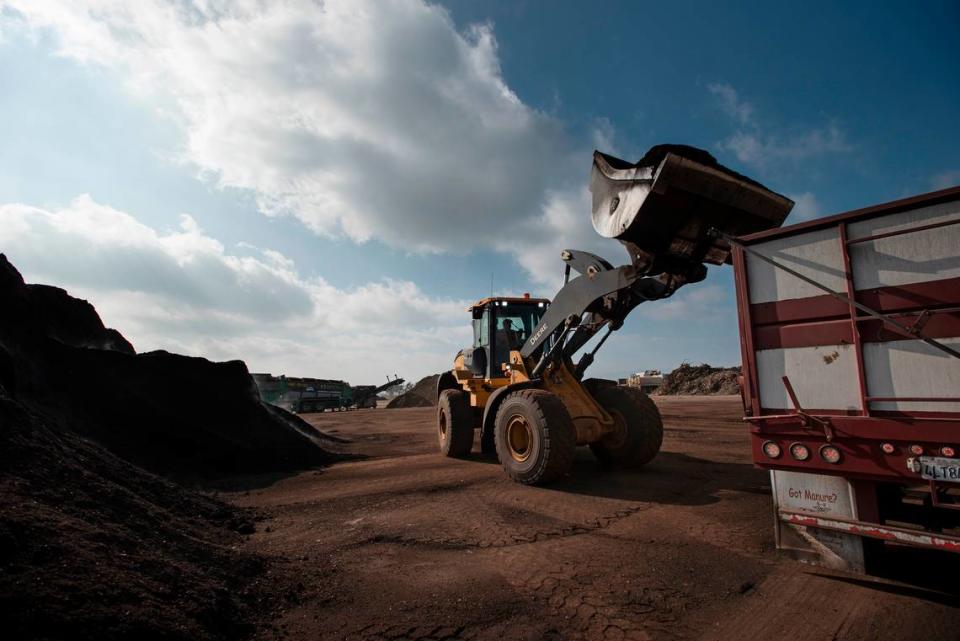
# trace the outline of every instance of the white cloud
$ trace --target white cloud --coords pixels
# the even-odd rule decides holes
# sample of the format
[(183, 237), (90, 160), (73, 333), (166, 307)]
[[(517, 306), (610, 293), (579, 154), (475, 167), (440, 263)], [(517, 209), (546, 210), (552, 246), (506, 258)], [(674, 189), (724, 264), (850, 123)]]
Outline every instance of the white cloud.
[(835, 123), (830, 123), (825, 126), (806, 130), (794, 135), (784, 136), (759, 130), (749, 131), (738, 131), (722, 142), (721, 146), (731, 152), (741, 161), (758, 167), (762, 167), (781, 161), (800, 161), (828, 154), (850, 152), (852, 148), (841, 129)]
[(789, 219), (789, 223), (799, 222), (808, 220), (819, 217), (823, 214), (821, 205), (813, 192), (804, 192), (799, 194), (790, 195), (789, 198), (794, 201), (795, 205), (790, 214)]
[(615, 265), (629, 263), (629, 258), (619, 242), (600, 237), (594, 230), (590, 221), (591, 201), (589, 190), (584, 186), (577, 189), (554, 191), (547, 194), (546, 202), (540, 215), (527, 221), (513, 234), (506, 235), (497, 242), (496, 248), (512, 253), (521, 267), (525, 269), (533, 282), (545, 288), (541, 293), (551, 298), (562, 283), (564, 264), (560, 258), (562, 249), (577, 249), (596, 253)]
[(321, 279), (301, 276), (292, 260), (275, 251), (238, 246), (233, 252), (203, 232), (189, 215), (182, 215), (180, 229), (158, 231), (140, 223), (131, 215), (104, 205), (83, 194), (63, 209), (49, 210), (18, 204), (0, 205), (0, 245), (29, 281), (55, 284), (94, 303), (106, 323), (122, 331), (140, 351), (160, 348), (218, 359), (243, 358), (253, 370), (343, 378), (358, 383), (379, 381), (386, 373), (417, 377), (449, 367), (456, 350), (469, 342), (469, 322), (464, 311), (467, 301), (432, 298), (408, 281), (382, 280), (344, 291)]
[(741, 100), (737, 92), (731, 85), (724, 83), (714, 83), (707, 86), (709, 91), (717, 97), (723, 110), (730, 116), (739, 122), (745, 125), (751, 123), (753, 117), (754, 107), (748, 102)]
[[(113, 70), (143, 99), (160, 101), (182, 125), (187, 139), (182, 157), (219, 185), (254, 190), (260, 209), (270, 215), (294, 215), (320, 235), (344, 235), (360, 243), (373, 237), (405, 250), (462, 252), (477, 248), (503, 247), (503, 240), (539, 217), (550, 216), (551, 194), (584, 182), (589, 154), (580, 152), (571, 163), (571, 144), (556, 119), (523, 103), (503, 80), (492, 26), (479, 24), (459, 33), (445, 9), (416, 0), (355, 0), (251, 2), (144, 0), (133, 5), (123, 0), (0, 0), (9, 9), (5, 28), (55, 33), (60, 55)], [(599, 122), (600, 139), (608, 141), (609, 128)], [(577, 214), (588, 220), (588, 208)]]
[(636, 312), (639, 316), (655, 320), (665, 321), (682, 319), (689, 321), (696, 319), (710, 318), (718, 314), (718, 307), (723, 304), (729, 303), (732, 298), (732, 292), (728, 289), (713, 284), (692, 284), (685, 288), (681, 289), (669, 299), (648, 305), (641, 305)]
[(774, 129), (758, 116), (752, 104), (742, 99), (733, 86), (723, 83), (708, 84), (708, 90), (715, 96), (721, 109), (736, 125), (736, 131), (719, 143), (719, 147), (734, 154), (738, 160), (755, 167), (763, 168), (783, 162), (797, 162), (829, 154), (850, 152), (853, 148), (842, 129), (836, 122), (830, 121), (818, 126), (798, 126)]

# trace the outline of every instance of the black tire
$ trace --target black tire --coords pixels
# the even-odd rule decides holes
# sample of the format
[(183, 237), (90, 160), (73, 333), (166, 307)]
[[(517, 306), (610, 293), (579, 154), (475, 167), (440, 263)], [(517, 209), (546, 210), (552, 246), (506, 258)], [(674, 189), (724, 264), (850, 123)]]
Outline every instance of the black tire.
[(503, 400), (498, 409), (494, 428), (496, 450), (504, 469), (513, 480), (528, 485), (548, 483), (568, 474), (573, 461), (576, 444), (576, 437), (572, 419), (562, 401), (555, 395), (539, 389), (524, 389), (512, 393)]
[(637, 467), (648, 464), (659, 452), (663, 439), (663, 429), (662, 418), (657, 407), (645, 393), (637, 389), (628, 387), (603, 387), (594, 394), (596, 400), (618, 423), (616, 431), (589, 446), (597, 458), (604, 464)]
[(448, 389), (441, 392), (438, 401), (438, 436), (441, 454), (448, 457), (464, 457), (470, 454), (474, 439), (473, 412), (469, 402), (469, 397), (464, 391)]

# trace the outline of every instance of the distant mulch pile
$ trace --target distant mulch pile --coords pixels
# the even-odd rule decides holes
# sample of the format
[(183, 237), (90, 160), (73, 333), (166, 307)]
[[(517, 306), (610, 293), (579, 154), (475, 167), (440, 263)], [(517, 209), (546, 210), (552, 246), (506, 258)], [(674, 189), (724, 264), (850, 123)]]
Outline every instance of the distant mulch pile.
[(412, 389), (396, 397), (389, 402), (386, 407), (391, 409), (398, 408), (421, 407), (430, 407), (436, 405), (436, 392), (437, 384), (440, 374), (435, 374), (423, 378), (415, 384)]
[(741, 367), (723, 368), (713, 367), (707, 364), (693, 365), (684, 363), (664, 377), (663, 385), (655, 392), (660, 395), (735, 395), (740, 393), (738, 382), (738, 377), (741, 373)]
[(271, 607), (264, 560), (238, 551), (243, 534), (253, 533), (253, 515), (168, 479), (196, 481), (238, 474), (291, 471), (322, 464), (335, 458), (325, 448), (328, 438), (297, 417), (262, 403), (242, 361), (219, 363), (162, 352), (139, 354), (118, 331), (105, 328), (94, 307), (56, 287), (25, 284), (19, 272), (0, 253), (0, 628), (7, 639), (164, 639), (237, 640), (251, 637), (258, 613)]

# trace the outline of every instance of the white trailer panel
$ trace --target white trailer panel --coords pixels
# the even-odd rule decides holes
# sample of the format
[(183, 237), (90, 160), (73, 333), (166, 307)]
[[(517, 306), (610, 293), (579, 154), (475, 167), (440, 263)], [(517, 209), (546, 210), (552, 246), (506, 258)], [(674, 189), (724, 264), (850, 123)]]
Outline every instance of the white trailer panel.
[(861, 406), (860, 392), (857, 377), (856, 357), (849, 345), (832, 345), (781, 349), (759, 350), (756, 355), (761, 406), (766, 408), (794, 409), (782, 379), (786, 375), (804, 408), (819, 409), (859, 410)]
[[(800, 273), (838, 291), (844, 291), (846, 282), (838, 234), (835, 227), (782, 238), (773, 239), (756, 246), (764, 254)], [(761, 260), (747, 256), (750, 302), (754, 304), (816, 296), (824, 293), (813, 286)]]

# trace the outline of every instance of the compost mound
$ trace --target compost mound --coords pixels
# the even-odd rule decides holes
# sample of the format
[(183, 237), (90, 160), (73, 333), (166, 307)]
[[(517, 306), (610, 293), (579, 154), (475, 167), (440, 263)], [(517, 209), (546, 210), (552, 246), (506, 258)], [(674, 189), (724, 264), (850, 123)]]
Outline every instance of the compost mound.
[(663, 383), (656, 393), (662, 395), (727, 395), (740, 394), (738, 379), (742, 369), (738, 367), (726, 368), (713, 367), (707, 364), (693, 365), (684, 363), (664, 377)]
[(436, 392), (437, 384), (440, 374), (435, 374), (423, 378), (416, 383), (410, 390), (394, 398), (387, 404), (387, 408), (431, 407), (436, 405)]
[(254, 383), (242, 361), (216, 362), (159, 351), (139, 354), (119, 332), (105, 327), (93, 306), (54, 287), (25, 284), (19, 272), (0, 253), (0, 365), (0, 382), (12, 397), (45, 415), (68, 417), (67, 423), (72, 430), (91, 438), (116, 455), (153, 472), (191, 481), (237, 474), (290, 471), (328, 462), (332, 457), (323, 447), (323, 435), (298, 418), (261, 402)]
[(119, 332), (105, 327), (92, 305), (54, 287), (25, 284), (19, 272), (0, 253), (0, 628), (9, 639), (195, 639), (216, 641), (250, 638), (258, 621), (275, 606), (263, 559), (239, 551), (242, 535), (254, 532), (253, 515), (167, 479), (199, 480), (239, 473), (288, 471), (329, 461), (324, 436), (296, 417), (260, 402), (253, 382), (242, 361), (219, 363), (162, 352), (139, 354)]
[(0, 622), (6, 639), (238, 639), (250, 636), (258, 614), (255, 597), (264, 570), (261, 560), (233, 549), (253, 526), (247, 514), (129, 464), (98, 445), (13, 400), (0, 388), (0, 581)]

